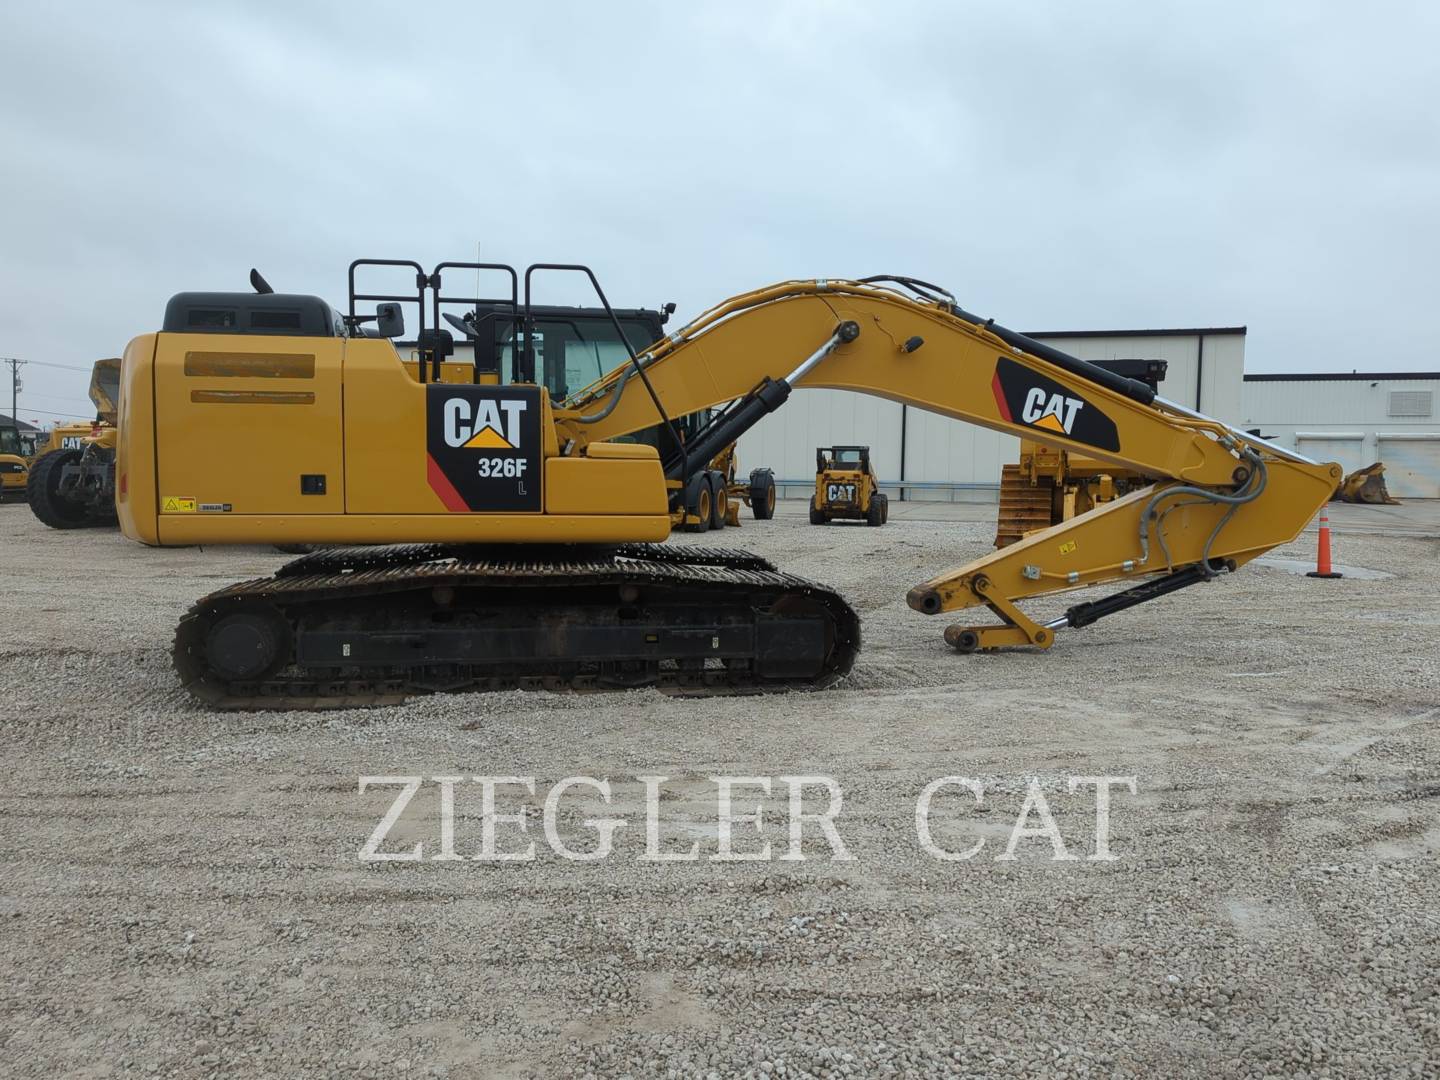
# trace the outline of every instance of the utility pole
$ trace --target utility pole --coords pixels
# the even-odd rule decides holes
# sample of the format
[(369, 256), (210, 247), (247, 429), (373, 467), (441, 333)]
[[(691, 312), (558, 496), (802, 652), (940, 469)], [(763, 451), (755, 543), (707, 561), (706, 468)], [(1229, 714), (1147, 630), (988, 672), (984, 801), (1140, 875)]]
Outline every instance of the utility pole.
[(18, 437), (19, 428), (18, 411), (18, 392), (20, 385), (19, 370), (26, 362), (19, 358), (0, 358), (11, 367), (12, 398), (11, 413), (12, 425), (16, 431)]

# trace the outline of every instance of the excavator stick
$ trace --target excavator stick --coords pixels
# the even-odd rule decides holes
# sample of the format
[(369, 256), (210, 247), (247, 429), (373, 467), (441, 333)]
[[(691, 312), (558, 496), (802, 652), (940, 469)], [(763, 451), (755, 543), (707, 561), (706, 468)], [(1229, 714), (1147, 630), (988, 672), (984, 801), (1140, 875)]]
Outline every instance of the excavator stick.
[[(946, 642), (964, 652), (1018, 645), (1050, 647), (1057, 629), (1087, 625), (1102, 616), (1234, 569), (1270, 548), (1292, 541), (1327, 501), (1340, 472), (1337, 465), (1311, 463), (1250, 450), (1253, 468), (1233, 495), (1223, 495), (1171, 481), (1134, 492), (1062, 524), (1034, 533), (999, 551), (911, 589), (906, 600), (917, 611), (934, 615), (984, 604), (1003, 620), (998, 625), (955, 625), (946, 629)], [(1016, 604), (1028, 597), (1118, 581), (1136, 581), (1125, 602), (1098, 602), (1073, 608), (1064, 616), (1042, 624), (1025, 615)]]

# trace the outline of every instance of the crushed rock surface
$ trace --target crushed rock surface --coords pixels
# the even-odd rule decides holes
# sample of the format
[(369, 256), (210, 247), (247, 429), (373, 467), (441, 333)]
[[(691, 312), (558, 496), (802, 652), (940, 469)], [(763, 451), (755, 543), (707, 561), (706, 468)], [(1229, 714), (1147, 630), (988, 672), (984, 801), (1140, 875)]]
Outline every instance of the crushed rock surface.
[[(0, 1056), (7, 1076), (885, 1077), (890, 1076), (1437, 1076), (1440, 1066), (1440, 542), (1423, 530), (1352, 537), (1345, 558), (1394, 577), (1315, 581), (1261, 565), (1060, 637), (1050, 652), (957, 656), (942, 645), (945, 618), (923, 618), (903, 604), (907, 588), (990, 549), (986, 522), (896, 519), (884, 528), (810, 527), (796, 514), (684, 541), (744, 547), (841, 590), (863, 616), (865, 645), (851, 679), (830, 692), (695, 701), (654, 693), (434, 696), (389, 710), (226, 715), (202, 709), (175, 686), (167, 655), (173, 624), (196, 597), (229, 582), (269, 573), (288, 558), (264, 548), (148, 550), (103, 531), (49, 532), (21, 506), (0, 506), (0, 749), (7, 771), (0, 799)], [(380, 848), (394, 854), (422, 843), (422, 861), (361, 862), (357, 856), (399, 789), (358, 790), (359, 776), (533, 776), (538, 794), (500, 788), (501, 813), (525, 809), (527, 828), (498, 826), (502, 851), (538, 842), (534, 862), (439, 861), (438, 785), (426, 782)], [(765, 826), (736, 825), (736, 850), (772, 844), (770, 861), (718, 862), (714, 776), (832, 776), (844, 790), (837, 826), (852, 862), (807, 828), (801, 861), (786, 861), (786, 789), (737, 789), (737, 813), (763, 803)], [(578, 851), (595, 848), (594, 817), (624, 817), (610, 859), (572, 863), (551, 852), (542, 832), (544, 793), (571, 774), (611, 779), (613, 803), (572, 792), (554, 818), (559, 837)], [(983, 804), (954, 789), (934, 802), (933, 838), (949, 850), (985, 842), (974, 859), (941, 862), (916, 840), (915, 800), (928, 782), (950, 774), (981, 780)], [(1037, 777), (1072, 861), (1052, 861), (1051, 841), (1032, 835), (999, 861), (1032, 777)], [(1137, 794), (1114, 790), (1107, 862), (1095, 861), (1094, 789), (1068, 793), (1069, 776), (1136, 776)], [(699, 845), (699, 862), (646, 863), (642, 775), (661, 776), (661, 846)], [(455, 850), (469, 856), (480, 847), (480, 785), (456, 784)], [(1274, 555), (1311, 558), (1310, 536)], [(1037, 605), (1050, 618), (1074, 600), (1060, 596)], [(823, 792), (807, 788), (806, 811), (824, 810)]]

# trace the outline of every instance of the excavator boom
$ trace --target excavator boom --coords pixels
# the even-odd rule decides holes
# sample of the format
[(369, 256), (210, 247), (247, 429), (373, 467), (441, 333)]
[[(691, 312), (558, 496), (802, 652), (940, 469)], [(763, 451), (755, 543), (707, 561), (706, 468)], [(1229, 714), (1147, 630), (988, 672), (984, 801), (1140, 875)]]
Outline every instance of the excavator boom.
[[(1002, 618), (1000, 626), (953, 626), (946, 639), (963, 650), (1021, 644), (1049, 646), (1059, 626), (1087, 624), (1099, 616), (1225, 572), (1297, 536), (1334, 490), (1339, 466), (1316, 463), (1158, 397), (1149, 386), (1096, 367), (963, 311), (936, 287), (904, 278), (860, 281), (795, 281), (772, 286), (722, 303), (572, 399), (558, 422), (579, 441), (614, 438), (653, 421), (651, 396), (626, 389), (632, 374), (642, 374), (655, 398), (672, 414), (734, 402), (699, 446), (738, 432), (781, 404), (792, 388), (829, 388), (872, 394), (1166, 479), (915, 587), (907, 595), (910, 606), (929, 615), (984, 604)], [(1045, 627), (1024, 616), (1016, 602), (1055, 591), (1160, 575), (1101, 608), (1082, 607)]]

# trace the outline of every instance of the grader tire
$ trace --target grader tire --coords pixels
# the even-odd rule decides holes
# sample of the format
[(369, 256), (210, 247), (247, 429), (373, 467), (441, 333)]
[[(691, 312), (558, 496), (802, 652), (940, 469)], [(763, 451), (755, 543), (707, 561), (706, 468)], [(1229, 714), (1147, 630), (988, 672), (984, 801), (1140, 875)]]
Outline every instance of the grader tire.
[(711, 528), (716, 530), (725, 528), (729, 507), (728, 488), (724, 474), (717, 471), (713, 471), (706, 474), (710, 481), (711, 493)]

